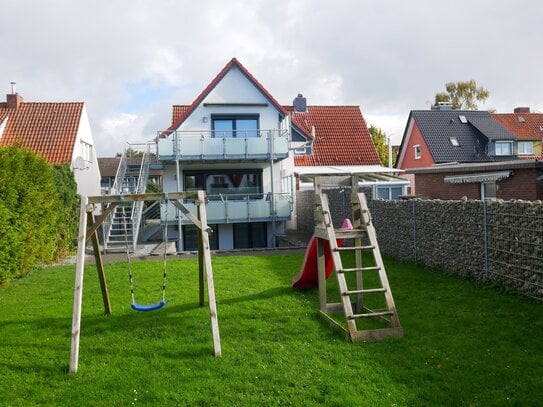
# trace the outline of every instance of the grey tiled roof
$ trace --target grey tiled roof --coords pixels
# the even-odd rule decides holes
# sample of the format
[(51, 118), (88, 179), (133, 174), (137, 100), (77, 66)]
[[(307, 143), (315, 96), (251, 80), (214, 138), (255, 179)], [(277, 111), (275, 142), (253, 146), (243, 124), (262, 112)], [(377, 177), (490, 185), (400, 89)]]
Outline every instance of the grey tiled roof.
[[(512, 157), (503, 157), (489, 156), (486, 152), (486, 145), (491, 140), (514, 140), (515, 136), (494, 120), (487, 111), (431, 110), (423, 111), (412, 111), (411, 115), (414, 119), (429, 149), (435, 163), (458, 162), (486, 162), (510, 159)], [(458, 141), (459, 146), (454, 146), (451, 141), (452, 136)]]

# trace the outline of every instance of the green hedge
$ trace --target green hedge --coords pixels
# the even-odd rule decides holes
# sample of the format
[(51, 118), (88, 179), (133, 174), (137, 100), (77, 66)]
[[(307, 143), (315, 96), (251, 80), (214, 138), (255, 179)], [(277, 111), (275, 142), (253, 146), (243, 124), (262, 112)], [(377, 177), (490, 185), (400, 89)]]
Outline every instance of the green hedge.
[(71, 171), (66, 166), (55, 168), (29, 150), (16, 146), (0, 147), (0, 285), (3, 285), (13, 278), (20, 276), (36, 265), (53, 261), (73, 250), (73, 244), (77, 231), (77, 202), (76, 185)]

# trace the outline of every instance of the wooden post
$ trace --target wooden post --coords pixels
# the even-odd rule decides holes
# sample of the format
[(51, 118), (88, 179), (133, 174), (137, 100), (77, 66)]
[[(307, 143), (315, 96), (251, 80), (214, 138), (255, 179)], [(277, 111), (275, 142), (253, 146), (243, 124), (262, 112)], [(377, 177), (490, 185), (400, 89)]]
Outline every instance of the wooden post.
[(320, 312), (327, 312), (327, 294), (325, 270), (326, 268), (325, 261), (324, 240), (320, 238), (316, 238), (317, 240), (317, 255), (318, 277), (319, 296), (320, 302)]
[(73, 374), (77, 372), (78, 366), (79, 348), (80, 328), (82, 305), (83, 286), (84, 274), (85, 249), (86, 241), (86, 213), (88, 200), (86, 196), (81, 196), (80, 215), (78, 239), (78, 245), (76, 261), (76, 269), (74, 289), (74, 297), (72, 323), (71, 346), (69, 370), (69, 373)]
[(221, 354), (221, 348), (219, 330), (217, 313), (213, 278), (208, 231), (206, 210), (205, 205), (205, 192), (200, 190), (198, 193), (198, 212), (201, 223), (200, 233), (202, 238), (203, 254), (205, 270), (207, 279), (208, 297), (214, 350), (215, 356), (220, 358)]
[[(357, 175), (351, 175), (351, 195), (350, 199), (352, 211), (353, 228), (358, 229), (365, 226), (361, 224), (361, 211), (360, 202), (356, 199), (359, 190), (358, 183), (359, 180)], [(355, 250), (355, 267), (359, 269), (363, 267), (362, 250)], [(363, 290), (363, 278), (362, 271), (357, 271), (355, 276), (356, 282), (356, 290)], [(364, 304), (364, 298), (362, 294), (358, 294), (356, 297), (356, 301), (355, 308), (358, 313), (362, 311)], [(362, 239), (359, 237), (354, 239), (353, 243), (356, 248), (362, 246)]]
[(204, 253), (203, 255), (204, 250), (203, 241), (202, 237), (200, 212), (198, 209), (198, 219), (200, 222), (200, 229), (198, 232), (198, 260), (199, 282), (199, 305), (203, 308), (205, 301), (204, 277)]
[[(95, 228), (90, 237), (92, 242), (95, 261), (104, 305), (104, 313), (107, 315), (111, 315), (111, 305), (107, 285), (106, 277), (101, 254), (100, 251), (99, 244), (97, 236), (97, 229)], [(89, 211), (87, 214), (87, 221), (89, 228), (92, 228), (95, 222), (93, 213)]]

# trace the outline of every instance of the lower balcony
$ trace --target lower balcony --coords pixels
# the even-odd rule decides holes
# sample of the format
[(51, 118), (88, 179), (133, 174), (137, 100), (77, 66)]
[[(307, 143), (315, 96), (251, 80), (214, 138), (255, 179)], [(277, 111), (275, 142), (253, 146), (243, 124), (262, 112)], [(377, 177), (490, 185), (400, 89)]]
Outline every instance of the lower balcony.
[[(207, 195), (208, 201), (206, 208), (208, 224), (217, 224), (247, 222), (262, 222), (271, 221), (275, 218), (276, 221), (289, 220), (293, 209), (292, 195), (285, 193), (272, 194), (268, 193), (266, 194), (251, 194)], [(167, 214), (164, 208), (161, 213), (161, 221), (168, 219), (168, 223), (177, 223), (178, 212), (181, 219), (181, 224), (191, 224), (192, 222), (184, 215), (176, 209), (174, 205), (170, 203), (167, 209)], [(190, 201), (183, 204), (190, 212), (196, 216), (196, 205)]]

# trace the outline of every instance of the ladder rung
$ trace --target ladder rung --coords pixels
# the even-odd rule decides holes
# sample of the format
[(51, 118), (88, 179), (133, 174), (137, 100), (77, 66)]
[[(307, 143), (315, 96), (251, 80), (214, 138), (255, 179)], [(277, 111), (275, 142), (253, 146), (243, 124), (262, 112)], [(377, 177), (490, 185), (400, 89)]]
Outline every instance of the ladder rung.
[(337, 238), (349, 239), (356, 238), (361, 238), (367, 235), (367, 234), (366, 230), (356, 229), (347, 230), (345, 229), (334, 229), (336, 237)]
[(339, 251), (358, 250), (371, 250), (375, 249), (375, 246), (371, 245), (369, 246), (358, 246), (342, 247), (338, 247), (333, 250), (335, 251)]
[(373, 312), (361, 314), (352, 314), (354, 315), (347, 317), (350, 319), (360, 318), (369, 317), (376, 317), (381, 316), (392, 315), (395, 313), (392, 311), (382, 311), (378, 312)]
[(358, 272), (358, 271), (362, 272), (369, 271), (377, 271), (381, 269), (379, 266), (371, 266), (371, 267), (351, 268), (347, 268), (336, 271), (339, 273)]
[(386, 288), (374, 288), (372, 289), (350, 290), (344, 292), (343, 295), (347, 296), (350, 295), (361, 294), (370, 293), (385, 292), (387, 291)]

